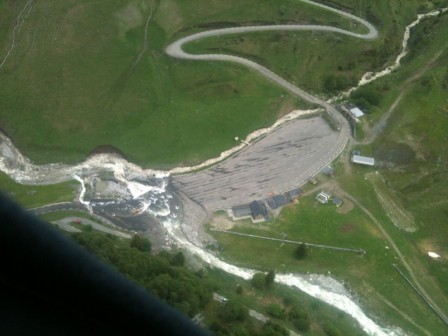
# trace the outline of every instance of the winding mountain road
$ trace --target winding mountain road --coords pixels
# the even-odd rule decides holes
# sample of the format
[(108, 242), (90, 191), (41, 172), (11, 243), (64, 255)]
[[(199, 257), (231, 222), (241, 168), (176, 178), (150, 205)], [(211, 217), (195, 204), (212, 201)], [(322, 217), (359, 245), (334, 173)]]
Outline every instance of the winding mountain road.
[(293, 94), (312, 104), (323, 107), (335, 117), (340, 120), (344, 119), (336, 110), (332, 105), (323, 100), (304, 91), (281, 77), (265, 67), (253, 61), (237, 56), (221, 54), (191, 54), (183, 50), (183, 46), (188, 43), (211, 37), (216, 37), (228, 35), (243, 34), (258, 32), (279, 31), (317, 31), (342, 34), (356, 38), (368, 40), (372, 40), (378, 38), (378, 31), (372, 24), (358, 17), (334, 8), (308, 0), (298, 0), (300, 1), (330, 11), (357, 22), (368, 29), (368, 32), (364, 34), (353, 32), (339, 28), (322, 25), (275, 25), (253, 26), (237, 27), (217, 29), (198, 33), (188, 36), (182, 38), (169, 45), (166, 49), (166, 53), (175, 58), (199, 61), (224, 61), (237, 63), (252, 69), (289, 91)]
[(320, 25), (273, 25), (224, 28), (197, 33), (180, 39), (169, 45), (166, 49), (167, 54), (176, 58), (193, 61), (223, 61), (237, 63), (253, 70), (302, 99), (327, 110), (337, 127), (339, 132), (332, 131), (317, 119), (295, 120), (274, 130), (267, 137), (243, 150), (243, 152), (213, 167), (200, 172), (173, 177), (173, 184), (209, 211), (228, 208), (232, 206), (267, 196), (271, 193), (284, 191), (304, 183), (306, 179), (319, 171), (337, 157), (344, 149), (350, 137), (350, 127), (346, 119), (329, 103), (304, 91), (263, 66), (250, 60), (238, 56), (219, 54), (191, 54), (183, 50), (184, 44), (212, 37), (259, 32), (280, 31), (317, 31), (341, 34), (355, 38), (371, 40), (377, 38), (378, 32), (374, 26), (362, 19), (334, 8), (307, 0), (300, 1), (338, 14), (359, 23), (367, 29), (367, 33), (357, 33), (335, 27)]

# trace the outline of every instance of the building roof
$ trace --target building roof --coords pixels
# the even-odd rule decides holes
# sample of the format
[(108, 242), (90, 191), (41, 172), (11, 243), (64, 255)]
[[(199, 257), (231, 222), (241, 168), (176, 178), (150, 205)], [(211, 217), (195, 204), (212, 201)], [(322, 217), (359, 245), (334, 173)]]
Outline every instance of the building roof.
[(291, 202), (292, 201), (298, 198), (302, 194), (302, 190), (298, 188), (296, 188), (291, 190), (287, 192), (286, 191), (286, 196), (287, 200)]
[(364, 114), (364, 112), (357, 107), (355, 107), (350, 109), (350, 112), (354, 117), (359, 118), (363, 116)]
[(283, 206), (287, 204), (288, 202), (287, 198), (283, 195), (276, 195), (274, 196), (268, 200), (268, 204), (271, 209), (276, 209)]
[(352, 162), (354, 163), (371, 166), (374, 166), (375, 162), (374, 158), (361, 156), (357, 155), (353, 155), (352, 158)]
[(256, 219), (262, 217), (266, 217), (267, 215), (267, 211), (266, 206), (262, 203), (258, 201), (253, 201), (250, 205), (251, 210), (253, 219)]
[(327, 202), (330, 200), (331, 196), (326, 193), (322, 191), (317, 195), (316, 200), (323, 204), (329, 203)]
[(312, 176), (313, 177), (311, 177), (307, 180), (312, 184), (317, 184), (317, 179), (316, 178)]
[(266, 202), (269, 207), (273, 210), (277, 208), (277, 204), (276, 203), (273, 199), (274, 198), (270, 198), (266, 199)]
[(331, 176), (333, 176), (335, 173), (335, 171), (333, 167), (327, 166), (328, 167), (324, 167), (321, 172), (324, 174)]
[(232, 210), (234, 217), (237, 218), (248, 217), (252, 215), (252, 211), (251, 206), (247, 204), (248, 205), (244, 205), (233, 207)]
[(336, 196), (335, 195), (332, 199), (333, 204), (337, 206), (338, 207), (342, 205), (343, 204), (343, 200), (340, 198)]

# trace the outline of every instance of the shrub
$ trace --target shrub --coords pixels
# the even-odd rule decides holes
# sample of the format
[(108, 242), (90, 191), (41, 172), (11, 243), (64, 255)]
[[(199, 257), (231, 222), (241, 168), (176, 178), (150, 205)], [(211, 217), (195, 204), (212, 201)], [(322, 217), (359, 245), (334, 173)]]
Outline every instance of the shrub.
[(279, 305), (274, 303), (268, 306), (266, 312), (271, 316), (282, 320), (286, 318), (286, 314), (285, 310)]
[(266, 278), (265, 274), (261, 273), (256, 273), (252, 278), (251, 282), (254, 287), (258, 289), (264, 289), (264, 288), (266, 284)]
[(146, 252), (150, 252), (151, 250), (151, 244), (149, 240), (137, 234), (133, 236), (130, 243), (130, 246), (139, 250), (139, 251)]
[(326, 335), (329, 336), (343, 336), (342, 332), (332, 324), (330, 323), (328, 323), (324, 325), (323, 329)]

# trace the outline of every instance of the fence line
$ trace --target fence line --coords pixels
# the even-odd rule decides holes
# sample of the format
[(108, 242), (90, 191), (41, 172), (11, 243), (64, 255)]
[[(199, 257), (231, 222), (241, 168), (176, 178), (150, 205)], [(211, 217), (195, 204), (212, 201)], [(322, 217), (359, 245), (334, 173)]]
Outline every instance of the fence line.
[(302, 242), (298, 241), (283, 239), (268, 237), (249, 234), (242, 233), (233, 231), (229, 231), (217, 229), (210, 229), (213, 231), (240, 236), (261, 239), (275, 241), (286, 243), (296, 244), (298, 245), (303, 244), (307, 246), (340, 251), (353, 252), (361, 254), (365, 254), (366, 252), (365, 250), (360, 248), (356, 249), (350, 248), (338, 247), (326, 245)]
[(398, 267), (396, 264), (392, 264), (392, 265), (397, 271), (406, 281), (418, 295), (433, 311), (447, 326), (448, 324), (448, 320), (444, 317), (446, 316), (441, 315), (437, 309), (433, 306), (431, 302), (429, 302), (426, 298), (420, 291), (411, 281)]

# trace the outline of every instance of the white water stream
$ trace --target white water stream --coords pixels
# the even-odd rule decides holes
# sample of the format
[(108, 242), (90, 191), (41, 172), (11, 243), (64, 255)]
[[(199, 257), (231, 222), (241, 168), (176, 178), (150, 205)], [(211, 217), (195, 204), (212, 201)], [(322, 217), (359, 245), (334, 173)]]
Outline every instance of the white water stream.
[[(140, 167), (112, 154), (101, 154), (92, 156), (82, 163), (72, 166), (61, 164), (34, 165), (28, 158), (24, 157), (6, 136), (0, 134), (0, 170), (8, 175), (18, 183), (34, 185), (54, 184), (75, 179), (81, 183), (81, 189), (79, 201), (91, 209), (91, 204), (85, 198), (86, 190), (85, 181), (93, 176), (99, 176), (106, 173), (112, 174), (125, 188), (121, 195), (122, 199), (139, 201), (143, 210), (147, 211), (157, 218), (178, 244), (199, 257), (208, 264), (245, 279), (250, 279), (256, 271), (231, 265), (221, 260), (201, 247), (194, 244), (187, 240), (182, 232), (177, 212), (178, 207), (173, 201), (173, 195), (167, 190), (169, 173), (181, 173), (190, 172), (211, 165), (228, 157), (245, 146), (244, 142), (223, 153), (218, 157), (193, 167), (179, 167), (167, 172), (145, 170)], [(277, 274), (276, 282), (296, 288), (345, 312), (354, 318), (368, 335), (404, 335), (403, 331), (396, 328), (385, 328), (381, 327), (364, 313), (353, 297), (344, 289), (343, 285), (330, 277), (318, 275)], [(400, 66), (400, 62), (407, 52), (407, 46), (411, 28), (418, 24), (425, 17), (437, 15), (438, 10), (430, 13), (419, 15), (417, 19), (407, 27), (403, 41), (403, 49), (393, 65), (377, 73), (368, 73), (363, 76), (357, 87), (341, 94), (338, 98), (347, 96), (359, 87), (388, 74)], [(276, 122), (272, 127), (254, 132), (246, 138), (246, 142), (250, 142), (262, 135), (269, 133), (275, 128), (287, 121), (316, 111), (294, 111)]]
[(353, 87), (335, 97), (332, 98), (327, 102), (332, 103), (338, 100), (349, 97), (351, 93), (359, 88), (376, 80), (382, 77), (390, 74), (394, 71), (399, 68), (401, 64), (401, 60), (408, 54), (408, 43), (411, 33), (411, 29), (420, 23), (424, 19), (428, 17), (432, 17), (448, 11), (448, 7), (437, 10), (432, 11), (428, 13), (418, 15), (416, 20), (414, 21), (405, 28), (404, 36), (402, 42), (402, 49), (400, 53), (397, 57), (392, 65), (378, 72), (368, 72), (364, 74), (358, 83), (357, 87)]

